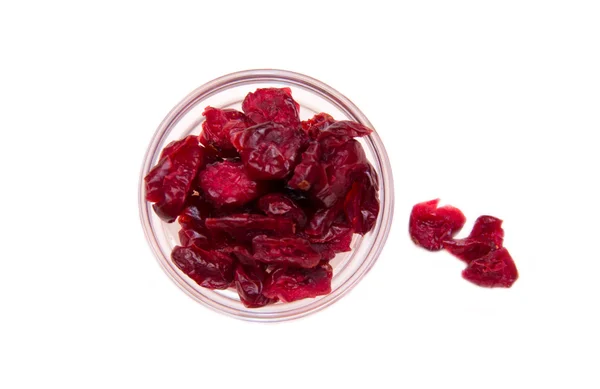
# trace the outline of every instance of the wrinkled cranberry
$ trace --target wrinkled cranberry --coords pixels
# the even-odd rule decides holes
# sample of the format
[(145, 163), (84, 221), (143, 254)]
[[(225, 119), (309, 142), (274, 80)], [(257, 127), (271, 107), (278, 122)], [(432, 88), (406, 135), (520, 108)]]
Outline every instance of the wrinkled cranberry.
[(313, 250), (308, 240), (293, 237), (285, 238), (271, 238), (264, 235), (260, 235), (253, 238), (252, 243), (254, 254), (254, 259), (261, 262), (268, 264), (288, 265), (309, 268), (316, 266), (322, 257), (317, 252)]
[(293, 175), (288, 182), (288, 186), (293, 189), (297, 189), (305, 191), (316, 188), (312, 190), (317, 192), (327, 185), (327, 179), (326, 166), (321, 163), (321, 157), (322, 155), (320, 142), (314, 141), (309, 143), (308, 147), (302, 154), (300, 163), (295, 167)]
[(206, 146), (211, 146), (220, 151), (235, 150), (230, 140), (231, 132), (242, 130), (255, 124), (241, 112), (233, 109), (219, 109), (211, 107), (207, 107), (202, 114), (206, 119), (202, 125), (202, 131), (199, 137), (199, 142)]
[(257, 266), (258, 264), (256, 260), (254, 259), (253, 254), (249, 251), (248, 247), (240, 245), (225, 245), (217, 250), (220, 252), (231, 256), (242, 264), (252, 266)]
[(258, 206), (267, 216), (279, 216), (288, 218), (294, 222), (299, 228), (303, 228), (306, 223), (307, 218), (304, 212), (291, 198), (279, 193), (271, 193), (261, 197), (258, 202)]
[(202, 231), (205, 230), (205, 219), (211, 216), (212, 213), (210, 204), (209, 204), (203, 200), (198, 200), (193, 202), (185, 208), (183, 210), (179, 216), (178, 221), (182, 228), (189, 229), (194, 229), (198, 231)]
[(295, 225), (290, 219), (277, 217), (252, 214), (235, 214), (218, 218), (208, 218), (205, 222), (207, 228), (212, 232), (223, 232), (229, 235), (239, 242), (247, 242), (252, 240), (256, 235), (269, 235), (282, 236), (293, 235), (295, 232)]
[(173, 222), (177, 217), (183, 208), (195, 176), (203, 161), (203, 150), (199, 144), (195, 136), (189, 136), (180, 143), (171, 144), (171, 146), (158, 163), (145, 177), (146, 195), (146, 200), (155, 203), (153, 207), (157, 215), (166, 222)]
[(256, 198), (261, 194), (262, 190), (261, 184), (250, 178), (243, 164), (239, 162), (232, 162), (226, 161), (209, 165), (199, 173), (199, 186), (208, 200), (218, 207), (229, 206), (227, 207), (241, 206)]
[(213, 243), (209, 236), (206, 233), (191, 229), (186, 229), (184, 228), (179, 231), (179, 237), (181, 245), (185, 247), (191, 246), (193, 245), (197, 247), (207, 249), (212, 247)]
[(265, 122), (232, 134), (231, 139), (232, 143), (239, 152), (242, 160), (250, 175), (256, 179), (267, 180), (283, 179), (294, 169), (300, 150), (306, 143), (306, 135), (299, 129), (290, 128), (274, 122)]
[(264, 282), (267, 275), (263, 268), (259, 266), (248, 266), (238, 265), (236, 268), (234, 277), (235, 281), (235, 286), (241, 301), (246, 307), (251, 308), (261, 307), (275, 302), (278, 300), (268, 298), (263, 295)]
[(459, 239), (449, 239), (443, 241), (443, 248), (467, 263), (478, 258), (485, 256), (490, 252), (501, 248), (503, 244), (504, 232), (502, 228), (502, 220), (491, 216), (480, 216), (475, 222), (474, 226), (470, 234), (467, 238)]
[(472, 260), (462, 274), (463, 278), (479, 286), (486, 287), (511, 287), (518, 277), (518, 272), (515, 264), (512, 258), (506, 248), (501, 248), (498, 250), (492, 251), (482, 257)]
[(311, 139), (317, 139), (319, 133), (329, 126), (335, 122), (332, 116), (326, 113), (318, 113), (310, 119), (301, 122), (302, 129), (308, 134)]
[(233, 281), (235, 263), (231, 257), (216, 251), (208, 251), (194, 246), (186, 247), (176, 246), (173, 250), (171, 256), (173, 263), (182, 271), (201, 286), (212, 289), (225, 289), (229, 287)]
[(306, 298), (311, 298), (327, 294), (331, 292), (332, 269), (328, 263), (321, 263), (319, 266), (308, 269), (285, 267), (278, 268), (268, 275), (263, 293), (266, 297), (277, 298), (285, 302), (290, 302)]
[(320, 253), (323, 260), (329, 260), (335, 257), (336, 253), (351, 251), (351, 245), (353, 234), (353, 230), (345, 225), (334, 223), (324, 237), (320, 238), (308, 238), (312, 242), (311, 246), (316, 252)]
[(319, 134), (317, 139), (323, 144), (328, 147), (336, 147), (344, 144), (353, 138), (366, 136), (372, 133), (372, 130), (361, 124), (356, 122), (345, 120), (347, 121), (337, 121), (328, 126), (322, 131)]
[(379, 212), (379, 202), (376, 188), (369, 184), (364, 181), (358, 181), (353, 184), (345, 199), (344, 208), (347, 219), (356, 233), (363, 235), (373, 229)]
[(342, 211), (340, 205), (341, 203), (335, 206), (330, 208), (325, 208), (319, 209), (313, 214), (308, 223), (306, 227), (304, 232), (312, 238), (323, 239), (328, 232), (333, 223), (341, 212)]
[(249, 93), (245, 98), (242, 104), (242, 110), (254, 123), (259, 124), (271, 121), (285, 126), (291, 128), (298, 128), (300, 123), (299, 116), (299, 104), (292, 99), (291, 88), (285, 88), (259, 88), (253, 93)]
[(443, 246), (442, 242), (458, 233), (465, 223), (466, 219), (462, 212), (456, 208), (448, 205), (438, 208), (439, 199), (429, 201), (421, 203), (414, 206), (410, 215), (409, 230), (410, 235), (414, 243), (428, 250), (433, 251), (441, 250)]

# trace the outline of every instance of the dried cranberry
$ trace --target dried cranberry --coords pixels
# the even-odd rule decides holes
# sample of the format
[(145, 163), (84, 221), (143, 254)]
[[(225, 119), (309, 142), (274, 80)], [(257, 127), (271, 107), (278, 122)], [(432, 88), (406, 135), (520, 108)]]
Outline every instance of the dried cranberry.
[(201, 286), (212, 289), (225, 289), (229, 287), (233, 281), (235, 263), (231, 257), (216, 251), (208, 251), (194, 246), (186, 247), (176, 246), (173, 250), (171, 256), (173, 263), (182, 271)]
[(208, 165), (199, 175), (199, 185), (207, 199), (212, 202), (215, 206), (220, 207), (226, 206), (231, 207), (243, 205), (256, 198), (261, 194), (262, 190), (260, 183), (250, 178), (243, 164), (239, 162), (232, 162), (226, 161)]
[(301, 238), (290, 237), (288, 238), (271, 238), (264, 235), (259, 235), (252, 240), (252, 244), (254, 253), (254, 259), (261, 262), (268, 264), (288, 265), (306, 268), (310, 268), (315, 266), (320, 262), (321, 256), (311, 248), (309, 241)]
[(159, 162), (145, 177), (146, 191), (146, 200), (155, 203), (153, 207), (157, 215), (166, 222), (173, 222), (177, 217), (183, 208), (195, 176), (203, 161), (203, 150), (199, 144), (195, 136), (189, 136), (179, 144), (172, 144)]
[(370, 184), (368, 180), (354, 182), (345, 199), (344, 208), (347, 219), (356, 233), (363, 235), (372, 230), (376, 222), (379, 211), (379, 202), (376, 188)]
[(501, 248), (503, 244), (504, 232), (502, 228), (502, 220), (491, 216), (480, 216), (475, 222), (474, 226), (470, 234), (467, 238), (459, 239), (449, 239), (443, 241), (443, 248), (467, 263), (478, 258), (485, 256), (490, 252)]
[(518, 277), (518, 272), (515, 264), (512, 258), (506, 248), (501, 248), (498, 250), (492, 251), (483, 257), (472, 260), (462, 274), (463, 278), (479, 286), (486, 287), (511, 287)]
[(329, 208), (323, 208), (319, 209), (313, 214), (308, 223), (306, 227), (304, 232), (311, 237), (311, 239), (317, 238), (318, 239), (322, 239), (325, 237), (333, 223), (342, 211), (340, 205), (342, 203), (338, 203), (336, 206)]
[(347, 142), (353, 138), (366, 136), (372, 133), (372, 130), (361, 124), (356, 122), (345, 120), (347, 121), (337, 121), (328, 126), (322, 131), (319, 134), (317, 139), (323, 144), (328, 147), (333, 147), (340, 146)]
[(208, 218), (205, 222), (207, 228), (212, 232), (223, 232), (229, 235), (239, 242), (247, 242), (252, 240), (256, 235), (268, 235), (285, 236), (295, 234), (295, 225), (290, 219), (252, 214), (234, 214), (218, 218)]
[(458, 233), (465, 223), (466, 219), (462, 212), (456, 208), (449, 205), (437, 208), (440, 199), (436, 199), (415, 205), (412, 210), (410, 217), (409, 228), (409, 232), (412, 239), (416, 244), (428, 250), (433, 251), (441, 250), (443, 246), (442, 242)]
[(185, 247), (191, 246), (193, 245), (197, 247), (207, 249), (213, 247), (213, 242), (207, 234), (196, 230), (183, 228), (179, 232), (179, 237), (181, 245)]
[(306, 298), (311, 298), (323, 295), (329, 294), (331, 291), (332, 269), (330, 265), (322, 262), (319, 266), (309, 269), (286, 267), (277, 268), (271, 273), (267, 277), (263, 294), (270, 298), (277, 298), (285, 302), (290, 302)]
[(267, 275), (263, 268), (259, 266), (249, 266), (237, 265), (234, 276), (235, 280), (235, 286), (241, 301), (246, 307), (251, 308), (261, 307), (278, 301), (275, 299), (266, 298), (262, 293), (264, 288), (264, 282)]
[(292, 97), (290, 88), (259, 88), (253, 93), (249, 93), (245, 98), (242, 104), (242, 110), (254, 123), (259, 124), (271, 121), (292, 128), (298, 128), (300, 123), (299, 116), (299, 105)]
[(211, 146), (220, 151), (235, 150), (230, 140), (230, 132), (242, 130), (255, 124), (241, 112), (233, 109), (219, 109), (211, 107), (207, 107), (203, 113), (206, 119), (202, 125), (202, 131), (199, 137), (199, 142), (206, 146)]
[(258, 206), (266, 215), (273, 216), (279, 216), (291, 219), (299, 228), (303, 228), (306, 223), (307, 218), (303, 210), (290, 198), (280, 193), (271, 193), (261, 197), (258, 202)]
[(321, 157), (322, 155), (320, 142), (314, 141), (309, 143), (307, 149), (302, 153), (301, 162), (295, 167), (293, 175), (288, 182), (288, 186), (293, 189), (297, 189), (305, 191), (316, 188), (312, 190), (317, 192), (327, 185), (327, 174), (324, 166), (321, 162)]
[(372, 170), (361, 145), (358, 141), (351, 139), (340, 145), (324, 147), (319, 142), (312, 142), (302, 156), (302, 161), (295, 167), (294, 174), (288, 182), (288, 186), (294, 189), (309, 190), (312, 196), (326, 207), (330, 207), (345, 196), (356, 177), (362, 174), (366, 174)]
[(329, 260), (335, 257), (336, 253), (346, 252), (351, 250), (351, 245), (353, 234), (353, 229), (342, 224), (334, 223), (324, 237), (318, 238), (308, 238), (312, 243), (311, 245), (314, 250), (321, 254), (323, 260)]
[(232, 143), (239, 152), (242, 160), (250, 175), (256, 179), (269, 180), (281, 179), (287, 176), (294, 169), (300, 150), (306, 143), (306, 135), (299, 129), (295, 129), (273, 122), (265, 122), (232, 134), (231, 139)]
[(258, 264), (249, 250), (246, 246), (238, 245), (225, 245), (217, 250), (220, 252), (231, 256), (242, 264), (252, 266), (257, 266)]
[(198, 231), (205, 230), (205, 219), (211, 216), (212, 212), (209, 204), (202, 200), (193, 201), (193, 202), (185, 208), (183, 210), (179, 216), (178, 221), (182, 228), (189, 229), (194, 229)]
[(332, 116), (326, 113), (318, 113), (310, 119), (301, 122), (302, 129), (308, 134), (311, 139), (317, 139), (319, 133), (329, 126), (335, 122)]

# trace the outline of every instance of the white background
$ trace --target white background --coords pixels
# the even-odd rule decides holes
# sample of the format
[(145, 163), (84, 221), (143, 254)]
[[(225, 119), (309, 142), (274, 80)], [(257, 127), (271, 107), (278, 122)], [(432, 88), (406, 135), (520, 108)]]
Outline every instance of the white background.
[[(266, 387), (543, 388), (599, 388), (599, 283), (598, 132), (600, 128), (600, 9), (597, 1), (454, 1), (380, 2), (272, 1), (182, 3), (50, 1), (0, 3), (0, 143), (2, 246), (0, 276), (0, 388)], [(137, 214), (138, 175), (144, 152), (157, 125), (172, 107), (195, 87), (228, 72), (261, 67), (281, 68), (308, 74), (333, 86), (354, 101), (370, 119), (386, 144), (395, 175), (396, 211), (390, 238), (376, 266), (350, 294), (325, 311), (298, 321), (271, 325), (247, 323), (216, 314), (189, 299), (163, 274), (145, 241)], [(461, 262), (444, 253), (429, 253), (415, 248), (407, 235), (407, 221), (412, 204), (437, 197), (462, 209), (468, 218), (464, 236), (480, 213), (505, 219), (506, 245), (519, 267), (520, 278), (511, 290), (480, 289), (461, 279)]]

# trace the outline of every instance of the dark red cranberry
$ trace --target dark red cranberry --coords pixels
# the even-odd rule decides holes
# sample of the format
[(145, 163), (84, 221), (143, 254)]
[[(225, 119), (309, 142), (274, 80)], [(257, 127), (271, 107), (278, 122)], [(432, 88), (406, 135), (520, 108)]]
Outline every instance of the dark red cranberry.
[(235, 150), (230, 140), (231, 132), (242, 130), (255, 124), (241, 112), (233, 109), (219, 109), (211, 107), (207, 107), (203, 113), (206, 119), (202, 125), (202, 131), (199, 137), (199, 142), (206, 146), (210, 146), (219, 151)]
[(502, 220), (491, 216), (480, 216), (476, 221), (470, 234), (467, 238), (459, 239), (451, 239), (443, 241), (443, 247), (448, 251), (460, 259), (468, 263), (469, 262), (486, 255), (490, 252), (501, 248), (503, 244), (504, 232), (502, 228)]
[(299, 116), (299, 105), (292, 97), (290, 88), (259, 88), (253, 93), (249, 93), (244, 100), (242, 104), (242, 110), (254, 123), (259, 124), (271, 121), (285, 126), (291, 128), (298, 128), (300, 123)]
[(171, 256), (173, 263), (183, 272), (201, 286), (212, 289), (226, 289), (232, 284), (233, 280), (235, 263), (233, 259), (229, 256), (216, 251), (208, 251), (194, 246), (186, 247), (176, 246), (173, 250)]
[(291, 198), (279, 193), (271, 193), (261, 197), (258, 202), (258, 206), (267, 216), (278, 216), (288, 218), (294, 222), (298, 228), (303, 228), (307, 220), (305, 213)]
[(321, 263), (319, 266), (308, 269), (288, 267), (281, 267), (276, 269), (267, 276), (263, 293), (266, 297), (273, 298), (277, 298), (284, 302), (290, 302), (300, 300), (306, 298), (311, 298), (331, 293), (332, 267), (327, 263)]
[(301, 238), (292, 237), (286, 238), (271, 238), (265, 235), (260, 235), (253, 238), (252, 243), (254, 254), (254, 259), (267, 264), (286, 265), (308, 268), (316, 266), (319, 262), (321, 257), (311, 246), (309, 241)]
[(310, 119), (301, 122), (302, 129), (308, 134), (311, 139), (317, 139), (320, 132), (335, 122), (332, 116), (326, 113), (318, 113)]
[(330, 208), (323, 208), (319, 209), (313, 214), (308, 223), (305, 229), (304, 233), (309, 236), (311, 240), (316, 239), (323, 239), (329, 231), (330, 228), (338, 216), (342, 211), (341, 206), (341, 202), (335, 206)]
[(155, 203), (153, 207), (157, 215), (166, 222), (173, 222), (183, 209), (194, 179), (203, 162), (203, 151), (195, 136), (189, 136), (179, 143), (175, 142), (168, 149), (155, 167), (145, 176), (146, 200)]
[(289, 219), (285, 218), (252, 214), (235, 214), (218, 218), (207, 218), (205, 224), (209, 231), (214, 232), (222, 232), (227, 234), (233, 238), (238, 242), (249, 242), (257, 235), (280, 236), (287, 236), (295, 234), (295, 224)]
[(216, 206), (221, 207), (225, 206), (230, 207), (241, 206), (260, 196), (262, 191), (261, 184), (250, 178), (243, 164), (239, 162), (230, 162), (226, 161), (209, 165), (199, 173), (199, 186), (206, 198)]
[(232, 134), (231, 139), (232, 143), (239, 152), (242, 160), (250, 175), (256, 179), (267, 180), (273, 180), (282, 179), (292, 172), (298, 159), (300, 150), (306, 143), (306, 136), (302, 130), (288, 127), (274, 122), (265, 122)]
[(193, 245), (200, 248), (208, 249), (213, 247), (213, 243), (210, 237), (206, 233), (197, 231), (192, 229), (186, 229), (184, 228), (179, 231), (179, 237), (181, 245), (185, 247), (191, 246)]
[(366, 136), (372, 133), (372, 130), (359, 123), (345, 120), (346, 121), (337, 121), (328, 126), (322, 131), (319, 134), (317, 139), (324, 145), (327, 147), (337, 147), (344, 144), (353, 138)]
[(412, 240), (418, 245), (428, 250), (433, 251), (441, 250), (443, 247), (443, 241), (451, 238), (460, 231), (466, 221), (466, 219), (462, 212), (456, 208), (448, 205), (438, 208), (439, 199), (436, 199), (415, 205), (412, 210), (410, 217), (409, 228), (409, 232)]
[(482, 257), (472, 260), (462, 274), (463, 278), (479, 286), (486, 287), (503, 287), (507, 288), (511, 287), (518, 278), (518, 272), (515, 264), (512, 258), (506, 248), (501, 248), (498, 250), (492, 251)]
[(268, 298), (263, 295), (264, 283), (267, 275), (262, 266), (244, 266), (240, 264), (236, 268), (234, 277), (235, 281), (235, 286), (241, 301), (247, 308), (255, 308), (264, 306), (275, 302), (278, 300)]
[(374, 185), (372, 177), (367, 174), (363, 174), (353, 184), (345, 199), (344, 205), (344, 209), (346, 217), (355, 232), (362, 235), (372, 230), (375, 225), (379, 212), (380, 207), (377, 189)]
[(326, 166), (321, 163), (322, 152), (320, 143), (316, 141), (311, 141), (307, 148), (302, 154), (300, 163), (295, 168), (292, 176), (288, 182), (288, 186), (293, 189), (298, 189), (304, 191), (308, 191), (312, 189), (316, 193), (328, 184), (327, 177)]

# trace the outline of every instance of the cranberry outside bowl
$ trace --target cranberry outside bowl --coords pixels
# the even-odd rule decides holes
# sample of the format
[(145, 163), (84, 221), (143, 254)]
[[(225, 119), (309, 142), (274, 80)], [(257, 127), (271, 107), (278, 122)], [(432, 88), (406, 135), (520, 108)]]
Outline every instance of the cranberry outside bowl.
[(366, 137), (359, 139), (369, 160), (379, 175), (380, 183), (379, 197), (380, 210), (374, 229), (363, 236), (355, 234), (352, 241), (352, 251), (338, 254), (330, 263), (333, 268), (332, 290), (330, 294), (288, 303), (278, 303), (259, 308), (247, 308), (241, 303), (235, 290), (211, 290), (199, 286), (172, 263), (170, 256), (173, 247), (179, 244), (178, 223), (164, 223), (154, 212), (150, 203), (145, 200), (144, 178), (156, 163), (162, 148), (170, 142), (192, 134), (200, 134), (203, 119), (202, 112), (206, 106), (239, 109), (246, 94), (259, 88), (272, 87), (290, 87), (294, 98), (300, 105), (301, 120), (305, 120), (320, 112), (327, 112), (337, 120), (353, 120), (375, 130), (364, 114), (347, 98), (326, 84), (305, 75), (283, 70), (263, 69), (236, 72), (211, 81), (195, 90), (174, 107), (157, 129), (146, 153), (140, 177), (139, 201), (140, 217), (147, 241), (162, 268), (178, 287), (199, 303), (229, 316), (251, 321), (274, 322), (295, 319), (321, 310), (332, 304), (351, 290), (365, 275), (375, 263), (386, 241), (392, 223), (394, 194), (391, 167), (383, 144), (376, 131)]

